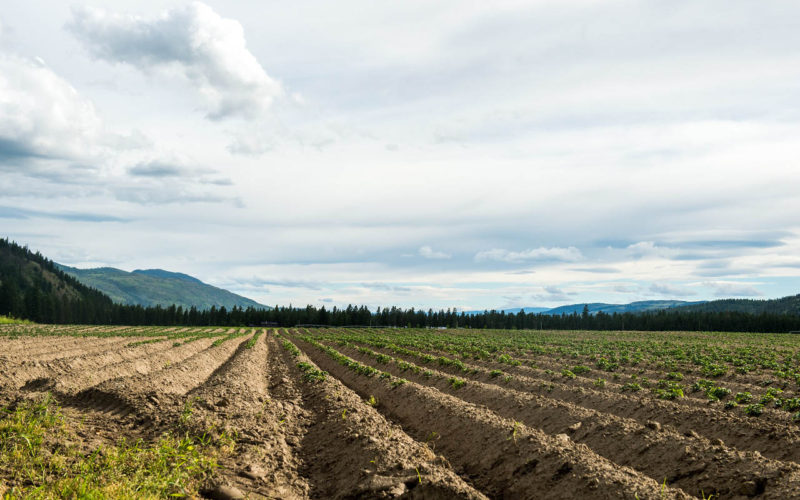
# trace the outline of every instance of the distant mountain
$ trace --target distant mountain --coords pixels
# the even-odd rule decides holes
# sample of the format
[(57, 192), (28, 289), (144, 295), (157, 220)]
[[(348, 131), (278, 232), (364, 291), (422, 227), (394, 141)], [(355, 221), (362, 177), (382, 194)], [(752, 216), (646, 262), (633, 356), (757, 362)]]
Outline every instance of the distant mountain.
[[(523, 309), (526, 313), (556, 315), (566, 314), (569, 315), (573, 313), (581, 314), (583, 310), (584, 306), (588, 306), (589, 313), (594, 314), (601, 312), (609, 314), (618, 313), (636, 313), (674, 308), (684, 306), (699, 305), (705, 302), (690, 302), (674, 300), (651, 300), (649, 301), (638, 301), (626, 304), (592, 303), (583, 303), (560, 306), (554, 308), (532, 307), (501, 309), (497, 312), (502, 311), (508, 314), (516, 314)], [(478, 314), (484, 311), (467, 311), (466, 314)]]
[(651, 300), (649, 301), (638, 301), (626, 304), (591, 303), (585, 304), (575, 304), (556, 307), (548, 310), (545, 314), (558, 315), (563, 313), (568, 314), (575, 312), (579, 314), (582, 313), (584, 306), (588, 306), (589, 314), (595, 314), (601, 312), (609, 314), (618, 313), (637, 313), (667, 309), (683, 306), (702, 304), (704, 302), (690, 302), (674, 300)]
[(691, 304), (675, 309), (680, 312), (742, 312), (754, 314), (760, 314), (764, 313), (773, 314), (783, 314), (800, 315), (800, 294), (797, 295), (784, 297), (783, 298), (758, 300), (750, 299), (728, 299), (716, 300), (698, 304)]
[(166, 271), (160, 269), (138, 270), (130, 272), (108, 267), (89, 269), (80, 269), (56, 264), (60, 269), (86, 285), (99, 290), (110, 297), (114, 302), (130, 305), (153, 306), (157, 305), (168, 306), (173, 304), (187, 308), (193, 306), (200, 310), (209, 309), (213, 306), (230, 309), (236, 306), (243, 308), (253, 307), (260, 309), (269, 309), (269, 307), (223, 289), (206, 284), (196, 278), (185, 274)]

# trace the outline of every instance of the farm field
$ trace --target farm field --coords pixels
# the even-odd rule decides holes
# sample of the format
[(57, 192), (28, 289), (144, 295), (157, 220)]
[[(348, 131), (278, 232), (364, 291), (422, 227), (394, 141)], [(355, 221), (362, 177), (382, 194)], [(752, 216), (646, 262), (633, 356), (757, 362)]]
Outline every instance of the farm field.
[(800, 336), (727, 333), (524, 331), (322, 328), (225, 328), (5, 325), (0, 328), (0, 482), (0, 497), (55, 497), (95, 494), (120, 497), (305, 498), (715, 498), (796, 498), (800, 488)]

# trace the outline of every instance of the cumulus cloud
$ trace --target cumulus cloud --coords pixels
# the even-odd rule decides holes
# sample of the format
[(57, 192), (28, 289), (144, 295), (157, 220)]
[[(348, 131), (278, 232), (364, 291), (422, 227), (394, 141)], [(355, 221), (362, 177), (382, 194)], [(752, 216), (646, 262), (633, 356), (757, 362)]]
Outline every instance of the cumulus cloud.
[(27, 165), (26, 159), (73, 159), (84, 158), (96, 152), (98, 143), (102, 137), (102, 125), (93, 105), (89, 100), (83, 97), (67, 82), (46, 66), (41, 59), (31, 59), (8, 55), (0, 55), (0, 159), (4, 165)]
[(691, 296), (696, 295), (695, 291), (679, 287), (664, 283), (654, 283), (649, 287), (649, 291), (657, 295), (677, 297)]
[(419, 255), (427, 259), (450, 259), (451, 255), (447, 253), (433, 250), (431, 247), (426, 245), (419, 248)]
[(157, 161), (149, 161), (151, 162), (140, 163), (129, 168), (128, 173), (133, 176), (150, 177), (174, 177), (182, 175), (185, 170), (181, 167), (173, 164)]
[(196, 87), (206, 103), (209, 119), (218, 120), (234, 117), (252, 119), (264, 113), (283, 92), (281, 84), (270, 77), (247, 47), (242, 26), (237, 20), (221, 18), (211, 7), (200, 2), (194, 2), (184, 7), (168, 10), (158, 17), (147, 19), (136, 16), (111, 13), (104, 10), (85, 7), (75, 9), (68, 27), (86, 46), (94, 57), (110, 62), (130, 64), (147, 73), (157, 71), (166, 74), (180, 74)]
[(578, 295), (574, 292), (567, 292), (556, 286), (545, 286), (542, 293), (532, 295), (531, 299), (535, 301), (546, 302), (565, 302), (573, 300), (575, 295)]
[(478, 252), (473, 259), (477, 262), (492, 261), (515, 263), (521, 263), (527, 261), (563, 261), (568, 262), (581, 260), (583, 256), (577, 248), (571, 246), (566, 248), (556, 247), (547, 248), (543, 247), (535, 248), (517, 252), (499, 248)]
[(714, 295), (717, 297), (753, 297), (762, 296), (763, 294), (753, 286), (734, 282), (708, 282), (703, 284), (714, 289)]

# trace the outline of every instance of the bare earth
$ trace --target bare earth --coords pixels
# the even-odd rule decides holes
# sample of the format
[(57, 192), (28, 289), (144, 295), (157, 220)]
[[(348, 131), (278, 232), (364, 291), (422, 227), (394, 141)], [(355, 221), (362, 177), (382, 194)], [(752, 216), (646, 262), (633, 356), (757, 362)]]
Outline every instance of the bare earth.
[[(701, 498), (800, 498), (800, 431), (787, 419), (748, 419), (713, 408), (691, 395), (678, 401), (664, 401), (609, 389), (599, 390), (587, 382), (558, 383), (544, 375), (548, 360), (543, 357), (536, 366), (499, 367), (514, 376), (505, 381), (490, 374), (498, 367), (489, 361), (466, 362), (470, 372), (446, 366), (415, 366), (420, 360), (381, 349), (322, 342), (353, 361), (382, 370), (387, 376), (365, 376), (339, 363), (317, 346), (302, 339), (302, 331), (264, 332), (251, 347), (246, 344), (256, 330), (221, 329), (217, 334), (179, 342), (165, 338), (174, 331), (191, 333), (190, 329), (162, 329), (162, 337), (131, 337), (129, 329), (119, 329), (119, 336), (90, 336), (101, 327), (83, 327), (82, 336), (0, 336), (0, 407), (49, 391), (63, 408), (67, 418), (81, 421), (85, 447), (126, 437), (153, 439), (185, 418), (188, 403), (194, 425), (235, 432), (235, 452), (223, 462), (207, 492), (228, 485), (252, 498), (423, 498), (444, 499)], [(758, 387), (758, 380), (730, 379), (735, 391)], [(308, 367), (328, 372), (324, 380), (307, 380)], [(451, 383), (454, 375), (468, 382), (461, 388)], [(214, 340), (235, 333), (245, 333), (216, 344)], [(285, 347), (288, 341), (301, 351), (297, 356)], [(392, 362), (376, 362), (378, 355), (393, 356)]]

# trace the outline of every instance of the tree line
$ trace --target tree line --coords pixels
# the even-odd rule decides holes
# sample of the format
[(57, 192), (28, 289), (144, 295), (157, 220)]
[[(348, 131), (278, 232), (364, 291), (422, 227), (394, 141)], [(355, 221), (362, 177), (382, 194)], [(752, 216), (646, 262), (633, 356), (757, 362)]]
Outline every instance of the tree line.
[(555, 315), (527, 313), (523, 310), (517, 313), (489, 310), (473, 315), (451, 309), (442, 310), (388, 307), (372, 311), (364, 306), (349, 306), (342, 308), (277, 306), (271, 309), (213, 307), (205, 310), (194, 308), (128, 305), (116, 304), (106, 295), (82, 284), (62, 271), (49, 259), (15, 243), (0, 239), (0, 315), (7, 315), (42, 323), (71, 324), (220, 326), (257, 326), (266, 324), (289, 327), (301, 324), (340, 326), (519, 329), (556, 329), (682, 331), (788, 332), (800, 330), (800, 314), (756, 313), (736, 311), (697, 311), (667, 310), (639, 313), (589, 314), (585, 307), (583, 313)]

